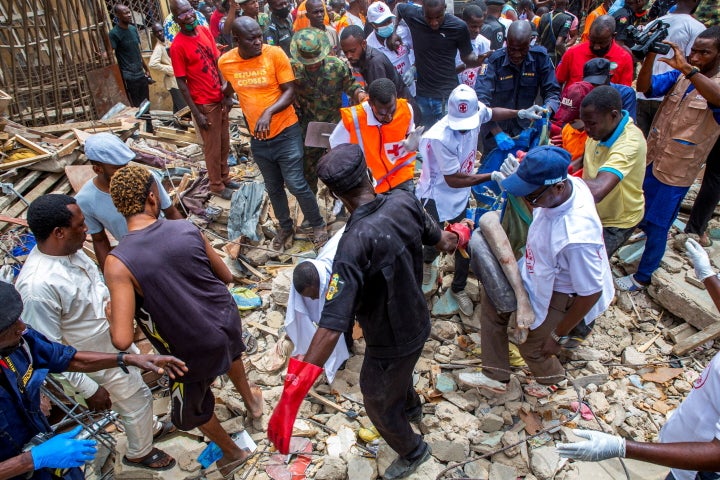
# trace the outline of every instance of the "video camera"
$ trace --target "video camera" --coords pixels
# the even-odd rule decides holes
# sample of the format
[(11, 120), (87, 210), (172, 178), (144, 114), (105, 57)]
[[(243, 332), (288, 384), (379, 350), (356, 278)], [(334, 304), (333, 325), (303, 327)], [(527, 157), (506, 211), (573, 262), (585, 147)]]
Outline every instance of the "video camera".
[(644, 59), (648, 53), (667, 54), (670, 50), (670, 45), (661, 42), (668, 36), (669, 24), (659, 20), (656, 20), (641, 30), (632, 25), (628, 26), (626, 30), (633, 46), (630, 49), (634, 56), (640, 60)]

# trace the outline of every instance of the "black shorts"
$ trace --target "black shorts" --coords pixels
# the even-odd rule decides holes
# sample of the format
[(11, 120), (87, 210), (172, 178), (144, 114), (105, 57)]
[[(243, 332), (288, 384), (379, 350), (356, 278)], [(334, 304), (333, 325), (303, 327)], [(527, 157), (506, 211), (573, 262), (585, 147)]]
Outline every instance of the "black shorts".
[(181, 383), (179, 382), (172, 382), (170, 386), (171, 400), (171, 419), (173, 424), (180, 430), (188, 431), (205, 424), (211, 419), (214, 413), (215, 399), (210, 387), (214, 381), (215, 377), (194, 382)]

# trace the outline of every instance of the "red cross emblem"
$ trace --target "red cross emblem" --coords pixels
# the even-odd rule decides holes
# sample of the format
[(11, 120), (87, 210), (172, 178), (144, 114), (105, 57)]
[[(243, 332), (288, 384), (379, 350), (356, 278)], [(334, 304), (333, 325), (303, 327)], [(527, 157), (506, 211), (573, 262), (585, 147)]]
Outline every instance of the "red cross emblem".
[(467, 112), (468, 108), (468, 107), (467, 103), (461, 103), (458, 105), (458, 109), (460, 113), (464, 113)]
[(386, 150), (388, 154), (394, 156), (392, 157), (396, 157), (400, 155), (402, 151), (402, 147), (400, 143), (396, 143), (391, 147), (393, 148), (386, 148)]
[(382, 5), (379, 5), (378, 7), (378, 11), (380, 12), (384, 12), (384, 9)]

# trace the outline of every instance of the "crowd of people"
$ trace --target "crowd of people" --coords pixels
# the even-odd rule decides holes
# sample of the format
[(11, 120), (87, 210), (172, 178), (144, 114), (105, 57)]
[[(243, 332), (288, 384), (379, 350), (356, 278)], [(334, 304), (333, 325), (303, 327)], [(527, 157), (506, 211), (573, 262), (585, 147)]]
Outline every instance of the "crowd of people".
[[(476, 306), (464, 290), (471, 269), (484, 285), (480, 307), (482, 370), (458, 375), (460, 381), (493, 395), (504, 392), (511, 377), (508, 342), (516, 342), (533, 380), (523, 388), (526, 395), (544, 399), (568, 384), (558, 353), (586, 340), (617, 292), (646, 289), (665, 252), (666, 240), (686, 193), (705, 166), (702, 185), (686, 226), (688, 256), (715, 303), (720, 304), (719, 284), (704, 248), (711, 243), (706, 226), (720, 198), (720, 8), (715, 0), (640, 1), (471, 0), (456, 17), (441, 0), (371, 2), (306, 0), (296, 6), (285, 0), (217, 0), (214, 4), (171, 0), (169, 17), (151, 27), (157, 43), (146, 65), (130, 8), (119, 3), (112, 8), (116, 23), (109, 34), (131, 105), (149, 99), (150, 71), (160, 75), (176, 109), (188, 106), (200, 136), (211, 194), (229, 200), (240, 185), (229, 176), (229, 110), (239, 103), (251, 137), (250, 149), (273, 208), (278, 231), (268, 247), (277, 255), (291, 246), (297, 229), (309, 232), (319, 257), (296, 266), (286, 322), (295, 346), (280, 399), (269, 421), (267, 436), (283, 454), (289, 452), (293, 426), (301, 402), (324, 369), (330, 379), (354, 348), (350, 332), (358, 321), (366, 343), (360, 383), (366, 415), (398, 456), (382, 475), (386, 480), (407, 477), (431, 456), (430, 446), (410, 426), (422, 417), (421, 401), (412, 384), (412, 372), (431, 330), (425, 293), (437, 277), (435, 262), (439, 251), (454, 255), (454, 276), (449, 292), (463, 316), (470, 317)], [(226, 285), (233, 276), (204, 236), (174, 208), (160, 182), (148, 169), (127, 165), (136, 155), (116, 136), (104, 132), (87, 138), (84, 151), (96, 174), (74, 198), (50, 193), (33, 201), (27, 221), (37, 241), (14, 286), (1, 283), (0, 343), (3, 411), (18, 412), (2, 429), (6, 440), (0, 460), (0, 479), (36, 470), (33, 478), (77, 478), (77, 467), (94, 455), (92, 442), (73, 439), (77, 432), (54, 436), (27, 451), (33, 437), (50, 429), (39, 408), (39, 386), (47, 372), (76, 371), (65, 377), (92, 410), (116, 409), (129, 439), (124, 463), (154, 470), (173, 468), (175, 460), (151, 444), (166, 433), (198, 428), (222, 449), (218, 470), (228, 479), (250, 454), (238, 448), (215, 416), (211, 385), (217, 375), (227, 374), (244, 400), (250, 419), (263, 416), (262, 392), (247, 380), (241, 357), (246, 348), (240, 317)], [(662, 445), (642, 444), (595, 432), (578, 432), (589, 441), (558, 446), (561, 455), (584, 461), (626, 456), (673, 467), (668, 479), (718, 478), (720, 434), (717, 409), (708, 407), (718, 402), (718, 361), (714, 360), (661, 435)], [(502, 223), (494, 211), (481, 216), (478, 225), (467, 219), (472, 187), (491, 184), (502, 191), (507, 205), (533, 221), (524, 227)], [(171, 421), (163, 422), (152, 416), (151, 395), (134, 367), (166, 370), (171, 378)], [(637, 272), (614, 279), (608, 260), (632, 235), (646, 238)], [(347, 212), (346, 226), (331, 239), (317, 198), (319, 179)], [(142, 330), (160, 356), (137, 356), (133, 325)], [(316, 122), (330, 124), (327, 146), (306, 142)], [(658, 25), (662, 21), (668, 37), (646, 48), (642, 31)], [(91, 233), (99, 269), (81, 249), (87, 233)], [(299, 225), (290, 213), (287, 191), (295, 197), (305, 220)], [(501, 166), (477, 170), (478, 162), (499, 154)], [(540, 147), (523, 142), (541, 124)], [(112, 247), (106, 230), (120, 243)]]

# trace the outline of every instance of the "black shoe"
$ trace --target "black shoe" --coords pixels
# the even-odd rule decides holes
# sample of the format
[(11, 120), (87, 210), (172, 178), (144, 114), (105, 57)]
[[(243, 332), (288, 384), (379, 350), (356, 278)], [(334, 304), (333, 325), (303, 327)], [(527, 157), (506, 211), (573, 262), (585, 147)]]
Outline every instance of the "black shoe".
[(232, 181), (227, 181), (229, 182), (225, 183), (225, 187), (232, 190), (236, 190), (240, 188), (241, 186), (242, 185), (238, 182)]
[(386, 470), (383, 476), (383, 480), (392, 480), (404, 478), (410, 475), (423, 463), (430, 457), (431, 453), (430, 446), (425, 442), (423, 442), (424, 450), (413, 460), (409, 460), (399, 457), (394, 461), (391, 464)]

